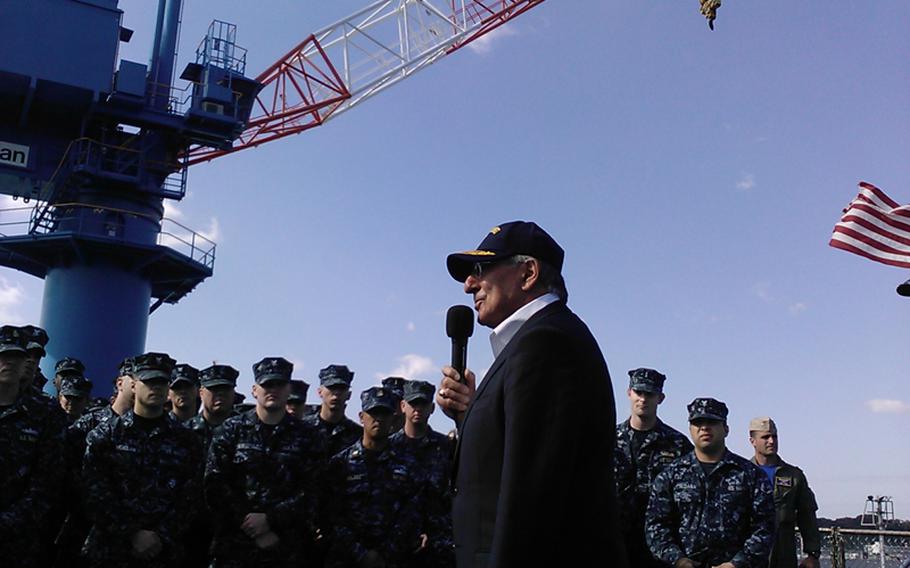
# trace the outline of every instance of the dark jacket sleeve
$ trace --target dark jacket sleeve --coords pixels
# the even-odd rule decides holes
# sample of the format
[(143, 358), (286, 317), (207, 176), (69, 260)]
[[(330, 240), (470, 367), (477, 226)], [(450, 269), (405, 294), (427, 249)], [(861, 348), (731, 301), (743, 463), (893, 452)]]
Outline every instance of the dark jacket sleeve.
[(797, 515), (797, 523), (803, 544), (803, 550), (807, 553), (811, 552), (815, 553), (819, 553), (821, 549), (821, 538), (817, 522), (816, 512), (818, 507), (814, 493), (809, 486), (804, 473), (799, 469), (799, 489)]

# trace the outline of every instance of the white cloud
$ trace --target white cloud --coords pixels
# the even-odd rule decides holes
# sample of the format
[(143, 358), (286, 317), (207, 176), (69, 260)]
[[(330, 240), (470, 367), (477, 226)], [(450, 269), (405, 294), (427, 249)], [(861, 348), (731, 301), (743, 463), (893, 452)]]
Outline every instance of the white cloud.
[(406, 326), (406, 330), (409, 332), (411, 332), (415, 331), (416, 327), (414, 323), (415, 322), (407, 322)]
[(175, 220), (179, 220), (184, 217), (184, 213), (179, 208), (176, 201), (169, 199), (165, 199), (163, 207), (164, 207), (164, 216), (171, 219)]
[(519, 35), (519, 33), (511, 27), (507, 25), (503, 25), (484, 35), (468, 44), (467, 47), (475, 53), (479, 55), (487, 55), (492, 51), (494, 43), (504, 38)]
[(380, 380), (388, 376), (401, 376), (411, 380), (416, 379), (428, 380), (435, 377), (439, 370), (437, 366), (430, 358), (416, 354), (407, 354), (398, 358), (398, 366), (393, 370), (387, 373), (375, 373), (377, 380)]
[(766, 282), (759, 282), (752, 286), (752, 293), (761, 300), (766, 303), (771, 303), (773, 299), (769, 291), (770, 287), (770, 283)]
[(23, 289), (20, 284), (11, 282), (5, 278), (0, 277), (0, 320), (3, 324), (18, 325), (25, 323), (24, 319), (19, 310), (22, 306), (25, 299), (25, 294)]
[(756, 186), (754, 175), (749, 173), (743, 173), (740, 179), (736, 182), (735, 186), (737, 190), (744, 191), (748, 191), (752, 189)]
[(897, 399), (872, 399), (865, 402), (866, 407), (871, 411), (875, 413), (906, 413), (910, 412), (910, 404)]
[(795, 316), (800, 314), (804, 312), (808, 309), (808, 305), (803, 302), (797, 302), (789, 306), (788, 310), (791, 315)]

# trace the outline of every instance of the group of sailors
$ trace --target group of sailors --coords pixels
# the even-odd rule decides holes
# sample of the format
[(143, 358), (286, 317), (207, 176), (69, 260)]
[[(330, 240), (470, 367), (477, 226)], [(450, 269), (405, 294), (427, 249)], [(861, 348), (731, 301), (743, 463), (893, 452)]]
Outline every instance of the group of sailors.
[[(146, 353), (122, 361), (109, 404), (86, 409), (91, 387), (80, 361), (67, 357), (55, 367), (56, 400), (42, 393), (38, 365), (45, 352), (48, 335), (36, 326), (1, 326), (0, 331), (0, 479), (0, 555), (9, 566), (209, 566), (454, 567), (451, 519), (453, 437), (435, 432), (427, 422), (434, 409), (434, 384), (392, 377), (360, 393), (360, 426), (345, 416), (354, 374), (345, 365), (330, 365), (319, 371), (319, 408), (306, 409), (306, 385), (291, 379), (294, 365), (282, 357), (267, 357), (253, 365), (253, 405), (236, 406), (238, 369), (220, 363), (198, 370), (163, 353)], [(724, 566), (794, 566), (797, 559), (794, 530), (800, 529), (807, 568), (817, 568), (820, 551), (815, 499), (802, 471), (779, 458), (777, 425), (768, 416), (752, 420), (749, 435), (756, 453), (750, 462), (726, 449), (728, 409), (722, 401), (700, 397), (688, 405), (689, 437), (658, 419), (666, 377), (656, 370), (643, 368), (629, 371), (630, 418), (617, 426), (614, 463), (621, 529), (631, 566), (686, 568)]]
[(1, 326), (0, 333), (0, 468), (0, 481), (4, 487), (0, 510), (0, 554), (7, 566), (76, 566), (221, 567), (288, 566), (453, 567), (450, 473), (454, 444), (450, 437), (432, 430), (427, 421), (433, 410), (434, 385), (393, 377), (360, 393), (360, 426), (345, 416), (354, 374), (345, 365), (329, 365), (320, 371), (318, 392), (323, 404), (314, 412), (302, 412), (300, 401), (291, 402), (293, 364), (281, 357), (267, 357), (253, 365), (255, 404), (239, 409), (234, 406), (237, 369), (216, 364), (199, 371), (162, 353), (146, 353), (122, 361), (110, 404), (90, 409), (73, 421), (78, 406), (63, 402), (86, 395), (82, 364), (69, 357), (56, 366), (57, 400), (45, 396), (34, 382), (48, 336), (38, 327)]

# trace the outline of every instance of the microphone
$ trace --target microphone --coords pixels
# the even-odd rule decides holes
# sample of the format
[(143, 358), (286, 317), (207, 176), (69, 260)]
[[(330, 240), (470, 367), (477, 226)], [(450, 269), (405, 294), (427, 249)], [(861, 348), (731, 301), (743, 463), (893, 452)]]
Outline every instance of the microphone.
[(459, 374), (462, 383), (466, 382), (464, 375), (466, 367), (468, 338), (473, 334), (474, 316), (473, 311), (470, 307), (463, 305), (455, 305), (448, 309), (446, 317), (446, 334), (452, 341), (451, 365)]

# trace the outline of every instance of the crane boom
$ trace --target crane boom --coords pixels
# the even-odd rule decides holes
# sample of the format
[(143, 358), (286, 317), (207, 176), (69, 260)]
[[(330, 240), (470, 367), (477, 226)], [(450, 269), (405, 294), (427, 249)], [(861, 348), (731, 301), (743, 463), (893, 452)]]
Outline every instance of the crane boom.
[(451, 53), (465, 46), (539, 4), (545, 0), (378, 0), (349, 16), (310, 35), (255, 79), (264, 86), (257, 97), (248, 124), (231, 149), (219, 149), (198, 145), (189, 148), (188, 165), (206, 161), (319, 126)]

